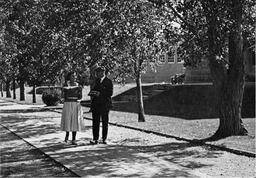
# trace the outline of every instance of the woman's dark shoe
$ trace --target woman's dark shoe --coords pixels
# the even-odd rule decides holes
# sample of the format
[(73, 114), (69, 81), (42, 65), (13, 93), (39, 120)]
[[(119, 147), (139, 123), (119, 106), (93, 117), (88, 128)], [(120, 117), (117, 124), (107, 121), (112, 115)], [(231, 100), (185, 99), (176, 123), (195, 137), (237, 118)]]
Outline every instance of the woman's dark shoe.
[(68, 141), (68, 136), (66, 134), (64, 141), (65, 142), (67, 143)]
[(91, 140), (90, 143), (91, 144), (93, 145), (98, 144), (98, 141), (96, 140)]

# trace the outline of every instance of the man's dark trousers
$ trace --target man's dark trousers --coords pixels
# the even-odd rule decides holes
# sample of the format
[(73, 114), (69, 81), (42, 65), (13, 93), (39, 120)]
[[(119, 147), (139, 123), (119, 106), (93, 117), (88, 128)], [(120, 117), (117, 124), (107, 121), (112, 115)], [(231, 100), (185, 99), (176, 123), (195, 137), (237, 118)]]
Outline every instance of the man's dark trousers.
[(91, 108), (93, 120), (93, 139), (94, 141), (98, 141), (99, 137), (99, 134), (100, 120), (102, 120), (102, 138), (104, 142), (107, 138), (108, 128), (109, 116), (109, 112), (112, 107), (112, 101), (111, 97), (113, 94), (113, 85), (111, 80), (106, 77), (105, 77), (103, 81), (101, 83), (100, 80), (96, 80), (96, 82), (92, 90), (97, 91), (101, 94), (98, 96), (93, 97), (92, 102)]
[(93, 140), (98, 140), (99, 138), (100, 119), (102, 119), (102, 138), (104, 142), (107, 138), (108, 129), (109, 115), (109, 111), (94, 111), (93, 113), (92, 111), (93, 123)]

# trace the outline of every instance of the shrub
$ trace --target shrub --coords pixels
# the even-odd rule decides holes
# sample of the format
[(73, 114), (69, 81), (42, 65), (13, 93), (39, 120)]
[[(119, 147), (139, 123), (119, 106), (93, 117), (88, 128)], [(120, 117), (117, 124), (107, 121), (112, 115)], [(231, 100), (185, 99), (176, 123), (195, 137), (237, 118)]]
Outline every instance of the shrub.
[(58, 105), (61, 101), (61, 91), (56, 89), (57, 88), (50, 87), (52, 88), (49, 88), (43, 92), (42, 97), (42, 101), (48, 106), (54, 106)]

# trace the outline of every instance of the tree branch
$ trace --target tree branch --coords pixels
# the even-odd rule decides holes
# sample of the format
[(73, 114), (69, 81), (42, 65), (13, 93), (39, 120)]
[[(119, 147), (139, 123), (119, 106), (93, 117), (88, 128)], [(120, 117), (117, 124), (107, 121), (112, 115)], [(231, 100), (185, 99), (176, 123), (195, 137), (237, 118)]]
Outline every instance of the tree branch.
[(194, 26), (190, 24), (183, 18), (181, 14), (179, 14), (175, 8), (173, 6), (170, 1), (166, 0), (168, 1), (163, 1), (159, 2), (159, 0), (147, 0), (150, 2), (156, 5), (160, 5), (160, 6), (164, 7), (164, 10), (170, 13), (173, 13), (175, 17), (179, 18), (188, 28), (190, 33), (191, 32), (193, 35), (197, 36), (197, 34)]

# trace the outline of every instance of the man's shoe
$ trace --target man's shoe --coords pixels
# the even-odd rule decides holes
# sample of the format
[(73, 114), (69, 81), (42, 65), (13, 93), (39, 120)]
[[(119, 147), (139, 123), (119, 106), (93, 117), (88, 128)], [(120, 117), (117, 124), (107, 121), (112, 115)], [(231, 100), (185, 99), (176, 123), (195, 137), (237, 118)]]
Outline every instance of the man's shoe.
[(96, 140), (91, 140), (90, 143), (91, 144), (93, 145), (98, 144), (98, 141)]
[(103, 142), (103, 144), (107, 144), (106, 140), (103, 140), (102, 144)]
[(77, 145), (76, 141), (73, 140), (71, 143), (73, 145)]

